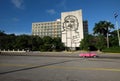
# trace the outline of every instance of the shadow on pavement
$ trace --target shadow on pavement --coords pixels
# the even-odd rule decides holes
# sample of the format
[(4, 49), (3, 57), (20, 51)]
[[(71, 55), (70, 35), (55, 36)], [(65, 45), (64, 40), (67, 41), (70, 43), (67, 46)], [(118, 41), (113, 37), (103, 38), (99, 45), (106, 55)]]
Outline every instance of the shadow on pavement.
[(76, 61), (74, 60), (65, 60), (65, 61), (53, 63), (46, 64), (38, 66), (29, 67), (20, 69), (14, 70), (3, 72), (0, 73), (0, 75), (2, 75), (12, 73), (22, 71), (33, 69), (39, 68), (47, 66), (59, 64), (67, 62)]

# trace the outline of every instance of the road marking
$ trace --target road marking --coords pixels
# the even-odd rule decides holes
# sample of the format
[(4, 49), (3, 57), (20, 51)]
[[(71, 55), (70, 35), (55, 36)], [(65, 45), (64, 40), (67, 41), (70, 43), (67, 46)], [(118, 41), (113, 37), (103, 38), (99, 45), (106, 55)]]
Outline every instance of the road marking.
[(16, 67), (20, 67), (31, 66), (35, 66), (31, 64), (0, 64), (0, 66), (7, 66), (5, 67), (9, 66), (13, 67), (12, 66)]
[(73, 67), (61, 66), (46, 66), (41, 68), (47, 68), (60, 69), (68, 69), (75, 70), (73, 69), (82, 70), (87, 70), (100, 71), (111, 71), (120, 72), (120, 69), (108, 68), (91, 68), (79, 67)]

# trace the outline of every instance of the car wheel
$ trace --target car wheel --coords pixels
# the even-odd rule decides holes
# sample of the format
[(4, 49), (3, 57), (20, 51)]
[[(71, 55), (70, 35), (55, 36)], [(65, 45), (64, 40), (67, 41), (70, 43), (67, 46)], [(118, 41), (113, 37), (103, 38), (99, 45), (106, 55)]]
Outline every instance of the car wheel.
[(82, 58), (85, 58), (85, 56), (82, 56)]
[(98, 56), (93, 56), (95, 58)]

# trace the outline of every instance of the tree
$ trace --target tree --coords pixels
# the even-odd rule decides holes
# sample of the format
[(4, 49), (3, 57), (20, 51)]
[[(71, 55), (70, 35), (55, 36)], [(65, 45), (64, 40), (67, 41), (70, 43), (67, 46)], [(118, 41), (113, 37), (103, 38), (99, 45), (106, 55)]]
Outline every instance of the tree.
[(101, 21), (97, 23), (95, 23), (95, 27), (93, 28), (94, 34), (102, 35), (106, 37), (107, 35), (108, 32), (109, 34), (110, 30), (110, 29), (114, 28), (114, 25), (110, 22), (105, 21)]
[[(109, 37), (110, 29), (114, 28), (114, 25), (110, 22), (105, 21), (101, 21), (97, 23), (95, 23), (95, 27), (93, 28), (94, 32), (94, 34), (97, 34), (98, 36), (103, 35), (101, 36), (106, 37), (106, 40), (107, 44), (106, 42), (108, 49), (109, 47), (109, 38), (108, 40)], [(99, 41), (100, 41), (100, 40), (99, 39)]]
[(105, 49), (106, 42), (105, 44), (105, 39), (103, 35), (100, 35), (96, 37), (96, 44), (95, 45), (97, 49), (101, 51), (104, 47)]
[(42, 38), (38, 36), (21, 35), (17, 35), (17, 36), (14, 34), (7, 34), (2, 31), (0, 31), (0, 49), (2, 50), (6, 49), (7, 50), (14, 50), (12, 49), (16, 50), (20, 49), (21, 50), (23, 49), (27, 51), (29, 50), (36, 51), (51, 51), (55, 50), (56, 51), (60, 51), (64, 50), (64, 45), (61, 41), (61, 38), (57, 37), (59, 38), (52, 38), (48, 36), (46, 36)]
[(9, 49), (9, 50), (14, 48), (14, 44), (15, 38), (16, 36), (13, 34), (5, 34), (4, 31), (0, 31), (0, 49), (3, 49), (1, 50), (5, 49)]
[(62, 42), (60, 37), (56, 37), (58, 38), (53, 38), (53, 50), (55, 51), (59, 51), (64, 50), (64, 44)]
[(0, 36), (5, 36), (8, 35), (4, 33), (6, 32), (0, 30)]
[(28, 44), (29, 36), (25, 35), (19, 35), (21, 36), (17, 36), (15, 42), (15, 49), (22, 49), (20, 50), (28, 48)]
[(37, 36), (30, 36), (29, 40), (28, 41), (28, 48), (33, 51), (37, 51), (40, 50), (40, 46), (41, 47), (43, 43), (43, 39), (42, 41), (41, 37)]
[(80, 48), (84, 50), (95, 50), (95, 43), (94, 36), (90, 35), (86, 35), (84, 39), (81, 40), (80, 44)]
[[(113, 47), (119, 46), (118, 42), (117, 31), (118, 30), (113, 30), (115, 31), (110, 32), (110, 46)], [(120, 31), (120, 30), (119, 29), (119, 31)]]
[(40, 50), (43, 51), (52, 51), (52, 44), (53, 46), (52, 41), (54, 40), (50, 37), (48, 36), (44, 36), (46, 37), (43, 37), (43, 45), (42, 45)]

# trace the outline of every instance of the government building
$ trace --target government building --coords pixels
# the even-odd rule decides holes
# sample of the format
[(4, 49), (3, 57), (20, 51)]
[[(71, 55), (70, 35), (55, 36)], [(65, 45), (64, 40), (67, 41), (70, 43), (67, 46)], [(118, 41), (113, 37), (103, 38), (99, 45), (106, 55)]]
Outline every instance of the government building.
[(80, 44), (80, 41), (84, 38), (85, 34), (88, 34), (88, 23), (87, 21), (83, 21), (82, 16), (82, 10), (75, 10), (77, 11), (63, 12), (61, 14), (61, 18), (56, 20), (57, 21), (41, 22), (36, 22), (32, 23), (32, 35), (36, 35), (41, 37), (48, 36), (53, 37), (51, 38), (57, 37), (61, 37), (62, 41), (65, 45), (66, 47), (70, 47), (69, 48), (74, 50), (77, 46), (78, 48)]
[(32, 23), (32, 35), (36, 35), (42, 37), (47, 36), (54, 37), (52, 38), (57, 37), (61, 37), (61, 23), (59, 19), (55, 21), (45, 22), (38, 22)]

